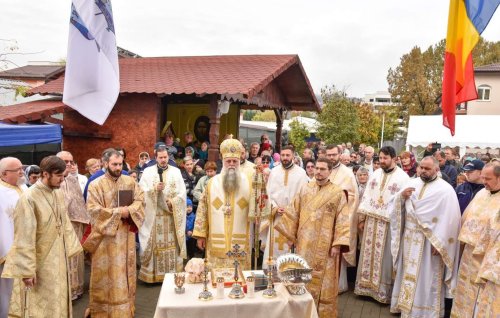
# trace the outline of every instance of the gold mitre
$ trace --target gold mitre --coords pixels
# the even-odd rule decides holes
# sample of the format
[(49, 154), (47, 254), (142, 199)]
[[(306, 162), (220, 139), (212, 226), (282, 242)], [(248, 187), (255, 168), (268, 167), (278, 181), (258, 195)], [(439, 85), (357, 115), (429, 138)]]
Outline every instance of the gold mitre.
[(223, 141), (220, 146), (220, 150), (223, 159), (230, 158), (235, 158), (240, 159), (243, 147), (240, 141), (239, 140), (230, 138)]

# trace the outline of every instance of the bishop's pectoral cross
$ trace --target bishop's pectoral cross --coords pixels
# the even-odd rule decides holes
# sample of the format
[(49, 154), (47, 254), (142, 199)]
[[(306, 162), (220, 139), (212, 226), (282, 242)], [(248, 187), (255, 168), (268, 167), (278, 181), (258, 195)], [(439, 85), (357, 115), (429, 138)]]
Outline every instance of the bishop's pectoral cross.
[(231, 215), (231, 206), (229, 202), (225, 204), (224, 210), (224, 214), (226, 217), (230, 217)]

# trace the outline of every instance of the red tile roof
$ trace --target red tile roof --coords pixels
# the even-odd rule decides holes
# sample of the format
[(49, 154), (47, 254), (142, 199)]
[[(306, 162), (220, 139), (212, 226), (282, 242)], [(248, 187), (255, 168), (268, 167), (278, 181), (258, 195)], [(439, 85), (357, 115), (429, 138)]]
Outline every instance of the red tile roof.
[[(281, 105), (295, 107), (294, 103), (308, 110), (319, 110), (320, 108), (306, 74), (297, 55), (238, 55), (236, 56), (203, 56), (181, 57), (160, 57), (129, 59), (119, 59), (120, 71), (120, 93), (190, 94), (241, 94), (246, 98), (250, 99), (260, 93), (269, 84), (275, 80), (277, 84), (284, 93), (287, 105)], [(29, 94), (62, 94), (64, 81), (64, 76), (31, 90)]]
[(46, 118), (53, 114), (61, 113), (68, 108), (63, 104), (61, 100), (48, 99), (46, 100), (41, 100), (28, 102), (14, 105), (10, 106), (4, 106), (0, 107), (0, 121), (8, 123), (23, 123), (29, 121), (34, 121)]

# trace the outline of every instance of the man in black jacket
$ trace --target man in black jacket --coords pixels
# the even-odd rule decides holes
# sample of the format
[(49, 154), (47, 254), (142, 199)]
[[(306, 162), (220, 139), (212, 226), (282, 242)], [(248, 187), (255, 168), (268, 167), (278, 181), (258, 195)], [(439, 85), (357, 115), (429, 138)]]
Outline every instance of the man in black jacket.
[(457, 170), (451, 165), (447, 162), (446, 157), (444, 151), (439, 150), (434, 153), (434, 156), (437, 161), (438, 160), (441, 173), (446, 175), (447, 176), (449, 180), (446, 180), (446, 178), (442, 178), (444, 179), (451, 185), (456, 189)]

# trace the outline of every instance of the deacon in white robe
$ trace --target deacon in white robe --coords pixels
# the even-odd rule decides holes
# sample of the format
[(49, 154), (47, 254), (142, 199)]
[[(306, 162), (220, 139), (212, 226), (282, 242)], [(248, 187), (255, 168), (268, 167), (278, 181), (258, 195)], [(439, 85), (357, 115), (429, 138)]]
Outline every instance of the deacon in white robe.
[[(295, 196), (302, 186), (308, 182), (306, 171), (293, 163), (293, 147), (283, 147), (281, 151), (281, 164), (270, 171), (269, 178), (267, 184), (267, 193), (269, 197), (272, 210), (280, 209), (284, 210), (288, 205), (292, 203)], [(288, 252), (290, 248), (287, 238), (274, 229), (274, 236), (275, 240), (273, 248), (273, 256), (276, 258), (283, 254)], [(261, 238), (265, 245), (264, 260), (268, 259), (270, 246), (269, 237), (269, 220), (264, 220), (260, 228)], [(263, 261), (263, 268), (267, 268), (267, 262)], [(275, 221), (278, 222), (281, 216), (277, 215)]]
[[(0, 277), (2, 274), (5, 260), (14, 240), (14, 209), (20, 196), (27, 188), (24, 175), (22, 171), (22, 164), (17, 158), (7, 157), (0, 160)], [(9, 304), (13, 286), (13, 279), (9, 278), (0, 278), (0, 317), (3, 318), (7, 317), (9, 309)]]
[(344, 165), (340, 161), (340, 149), (338, 146), (330, 145), (326, 148), (327, 157), (333, 164), (333, 168), (329, 178), (332, 183), (338, 186), (346, 193), (348, 205), (350, 222), (350, 237), (349, 252), (343, 254), (340, 262), (339, 287), (339, 294), (348, 290), (347, 273), (347, 266), (356, 266), (357, 234), (358, 219), (356, 211), (359, 204), (359, 197), (357, 181), (352, 170)]
[(168, 152), (166, 148), (159, 148), (155, 151), (157, 164), (144, 170), (139, 184), (145, 194), (145, 220), (139, 231), (141, 266), (138, 278), (147, 283), (162, 282), (166, 273), (182, 271), (183, 265), (183, 259), (187, 258), (185, 234), (186, 228), (186, 188), (180, 170), (175, 167), (168, 165)]
[(417, 317), (436, 318), (444, 316), (444, 310), (445, 298), (452, 298), (457, 279), (459, 258), (459, 247), (458, 236), (460, 229), (460, 207), (454, 190), (447, 182), (436, 176), (440, 166), (433, 157), (425, 157), (420, 164), (420, 178), (410, 180), (394, 198), (394, 208), (391, 213), (391, 251), (396, 272), (391, 304), (391, 313), (401, 313), (401, 317)]
[(408, 181), (409, 177), (401, 168), (397, 167), (395, 160), (396, 153), (393, 147), (383, 147), (379, 153), (381, 168), (374, 171), (369, 180), (357, 211), (359, 219), (359, 227), (362, 231), (361, 247), (354, 293), (358, 295), (369, 296), (382, 303), (389, 304), (391, 300), (393, 277), (392, 259), (390, 247), (391, 240), (390, 229), (390, 211), (392, 207), (392, 201), (394, 197)]

